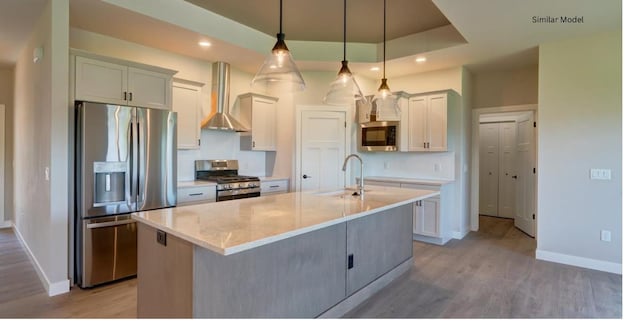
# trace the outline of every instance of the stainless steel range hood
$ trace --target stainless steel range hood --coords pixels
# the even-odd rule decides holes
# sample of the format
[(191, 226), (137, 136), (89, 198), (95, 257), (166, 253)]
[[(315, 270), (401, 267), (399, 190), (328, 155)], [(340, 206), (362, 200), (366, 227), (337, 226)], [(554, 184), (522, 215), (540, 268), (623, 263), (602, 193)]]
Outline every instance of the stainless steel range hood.
[(201, 129), (207, 129), (242, 132), (249, 130), (246, 127), (229, 114), (229, 106), (230, 94), (229, 90), (230, 78), (230, 67), (228, 63), (220, 62), (215, 62), (212, 67), (212, 80), (211, 103), (211, 112), (201, 121)]

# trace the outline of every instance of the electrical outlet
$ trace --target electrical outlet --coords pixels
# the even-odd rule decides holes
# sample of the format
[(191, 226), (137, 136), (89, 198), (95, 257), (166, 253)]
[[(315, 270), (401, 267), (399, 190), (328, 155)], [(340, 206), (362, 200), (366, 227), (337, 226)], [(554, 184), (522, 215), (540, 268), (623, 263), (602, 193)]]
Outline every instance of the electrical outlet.
[(609, 169), (590, 169), (590, 179), (595, 180), (611, 180), (611, 170)]
[(385, 161), (384, 164), (384, 169), (389, 169), (390, 165), (391, 164), (387, 161)]
[(441, 164), (439, 163), (435, 163), (434, 166), (434, 171), (437, 172), (441, 171)]
[(167, 243), (166, 236), (166, 232), (159, 230), (157, 230), (157, 236), (156, 234), (157, 243), (162, 244), (160, 245), (166, 246), (166, 241)]
[(607, 230), (601, 230), (601, 234), (600, 235), (601, 241), (608, 242), (612, 241), (611, 240), (611, 232)]

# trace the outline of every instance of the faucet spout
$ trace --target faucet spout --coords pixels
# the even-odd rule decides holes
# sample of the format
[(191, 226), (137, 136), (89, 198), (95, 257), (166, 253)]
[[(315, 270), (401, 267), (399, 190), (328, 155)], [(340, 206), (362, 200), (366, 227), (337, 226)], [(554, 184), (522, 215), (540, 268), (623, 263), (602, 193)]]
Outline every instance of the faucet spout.
[(360, 176), (358, 188), (358, 193), (362, 196), (364, 193), (364, 186), (363, 165), (363, 161), (359, 155), (355, 154), (349, 154), (345, 159), (343, 163), (342, 171), (346, 171), (347, 164), (350, 158), (355, 157), (353, 158), (357, 158), (360, 163)]

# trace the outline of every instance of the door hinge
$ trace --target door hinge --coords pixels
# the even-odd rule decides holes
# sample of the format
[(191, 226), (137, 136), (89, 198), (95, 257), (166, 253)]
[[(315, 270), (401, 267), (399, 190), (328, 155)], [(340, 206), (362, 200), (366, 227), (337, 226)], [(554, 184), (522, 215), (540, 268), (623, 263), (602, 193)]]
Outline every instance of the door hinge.
[(536, 123), (534, 120), (533, 125), (534, 128), (537, 127), (537, 121)]
[(535, 213), (533, 214), (532, 215), (533, 220), (535, 220), (536, 216), (535, 217)]

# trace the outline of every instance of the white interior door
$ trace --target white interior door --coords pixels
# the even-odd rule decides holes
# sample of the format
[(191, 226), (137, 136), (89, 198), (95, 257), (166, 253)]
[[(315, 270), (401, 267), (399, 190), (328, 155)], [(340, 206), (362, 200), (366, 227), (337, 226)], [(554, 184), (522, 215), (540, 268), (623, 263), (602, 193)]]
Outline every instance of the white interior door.
[(498, 217), (514, 218), (515, 210), (516, 172), (515, 164), (516, 160), (516, 127), (515, 122), (504, 122), (500, 124), (500, 157), (499, 161), (500, 165), (498, 192)]
[(299, 176), (299, 190), (305, 191), (312, 190), (332, 190), (344, 187), (344, 173), (341, 169), (346, 149), (346, 115), (345, 111), (302, 110), (300, 124)]
[(480, 152), (480, 181), (479, 189), (480, 193), (479, 202), (479, 212), (481, 215), (498, 216), (498, 185), (499, 181), (498, 177), (499, 171), (499, 135), (500, 125), (496, 123), (479, 124)]
[(534, 188), (535, 176), (533, 170), (535, 166), (535, 140), (533, 122), (533, 112), (526, 112), (517, 118), (517, 168), (516, 191), (515, 197), (516, 201), (515, 207), (516, 211), (515, 220), (515, 226), (532, 237), (536, 237), (536, 222), (534, 218), (535, 212), (535, 192)]

